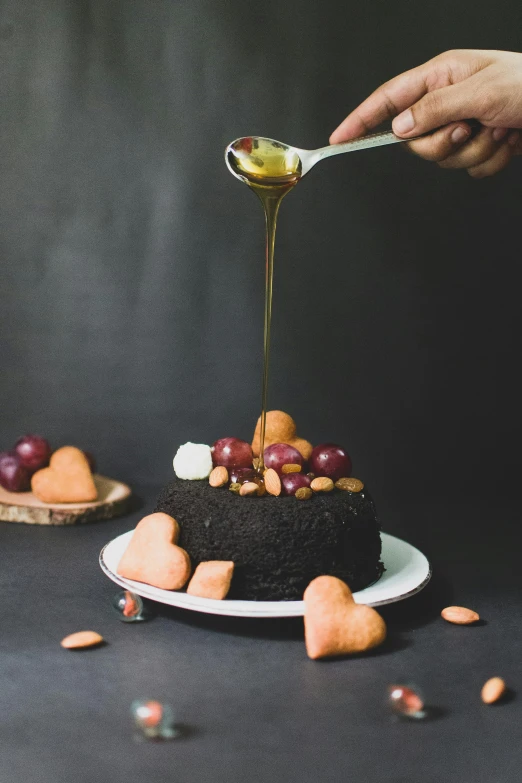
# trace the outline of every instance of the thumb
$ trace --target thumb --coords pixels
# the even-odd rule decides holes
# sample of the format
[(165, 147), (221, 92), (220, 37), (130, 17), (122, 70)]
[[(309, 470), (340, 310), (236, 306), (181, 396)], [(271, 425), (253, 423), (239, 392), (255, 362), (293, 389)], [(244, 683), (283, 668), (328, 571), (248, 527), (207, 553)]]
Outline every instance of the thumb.
[(475, 116), (477, 109), (476, 100), (472, 100), (475, 92), (470, 88), (469, 79), (462, 82), (427, 93), (420, 100), (394, 119), (392, 125), (393, 130), (398, 136), (407, 137), (420, 135), (450, 123)]

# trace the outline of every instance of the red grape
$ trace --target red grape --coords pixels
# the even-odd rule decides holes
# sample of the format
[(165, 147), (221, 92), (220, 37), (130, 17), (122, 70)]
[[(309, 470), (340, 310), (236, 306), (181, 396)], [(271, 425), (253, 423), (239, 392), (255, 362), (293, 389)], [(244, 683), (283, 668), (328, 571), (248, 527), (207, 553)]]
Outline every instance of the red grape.
[(242, 440), (231, 437), (223, 438), (216, 441), (211, 448), (213, 464), (215, 466), (224, 466), (228, 468), (237, 467), (252, 467), (253, 455), (251, 445)]
[(22, 463), (19, 455), (14, 453), (2, 452), (0, 455), (0, 485), (9, 492), (21, 492), (30, 490), (30, 473)]
[(348, 477), (351, 475), (352, 465), (351, 459), (347, 453), (341, 446), (330, 443), (326, 443), (316, 446), (313, 450), (310, 459), (310, 469), (317, 477), (328, 477), (335, 481), (342, 477)]
[(264, 451), (264, 463), (266, 468), (272, 468), (281, 475), (283, 465), (288, 464), (297, 464), (303, 466), (305, 462), (304, 458), (298, 450), (286, 443), (278, 443), (268, 446)]
[(255, 478), (259, 478), (259, 474), (252, 468), (232, 468), (229, 473), (229, 479), (230, 483), (238, 483), (242, 484), (248, 481), (254, 481)]
[(52, 452), (48, 441), (38, 435), (28, 434), (19, 438), (14, 447), (14, 452), (19, 456), (21, 463), (31, 474), (47, 466), (49, 462)]
[(292, 473), (288, 474), (285, 474), (280, 477), (284, 495), (294, 495), (297, 490), (303, 487), (310, 487), (311, 479), (306, 474), (300, 473)]

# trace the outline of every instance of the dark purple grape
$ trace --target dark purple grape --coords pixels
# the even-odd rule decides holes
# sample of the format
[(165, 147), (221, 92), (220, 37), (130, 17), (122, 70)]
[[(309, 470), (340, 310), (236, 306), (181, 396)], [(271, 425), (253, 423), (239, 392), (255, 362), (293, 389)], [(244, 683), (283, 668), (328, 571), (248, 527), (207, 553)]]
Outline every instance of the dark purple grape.
[(229, 472), (229, 479), (230, 483), (238, 483), (242, 484), (253, 480), (260, 475), (252, 468), (231, 468)]
[(37, 435), (31, 434), (27, 434), (18, 439), (14, 447), (14, 452), (19, 456), (21, 463), (31, 474), (47, 466), (49, 462), (52, 452), (49, 444), (47, 440)]
[(26, 467), (24, 467), (18, 454), (6, 452), (0, 453), (0, 485), (9, 492), (22, 492), (30, 490), (30, 474)]
[(281, 474), (283, 465), (288, 464), (297, 464), (303, 466), (305, 462), (304, 458), (298, 450), (286, 443), (277, 443), (269, 446), (264, 450), (264, 461), (265, 467), (274, 469), (277, 473)]
[(253, 454), (250, 444), (242, 440), (232, 437), (222, 438), (216, 441), (211, 448), (213, 464), (215, 466), (224, 466), (228, 468), (239, 467), (252, 467)]
[(284, 495), (294, 495), (297, 490), (303, 487), (310, 487), (311, 479), (306, 474), (300, 473), (292, 473), (288, 474), (281, 475), (281, 482)]
[(328, 477), (335, 481), (340, 478), (351, 476), (352, 464), (351, 459), (347, 453), (341, 446), (330, 443), (317, 445), (313, 450), (309, 461), (310, 469), (317, 477)]

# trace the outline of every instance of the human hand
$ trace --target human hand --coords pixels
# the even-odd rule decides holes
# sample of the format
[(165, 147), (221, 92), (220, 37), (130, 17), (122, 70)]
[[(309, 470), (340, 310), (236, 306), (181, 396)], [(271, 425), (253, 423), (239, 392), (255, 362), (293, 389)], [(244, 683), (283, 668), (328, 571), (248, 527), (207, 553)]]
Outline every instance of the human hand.
[[(330, 144), (336, 144), (363, 135), (383, 121), (393, 118), (393, 131), (403, 139), (435, 131), (429, 135), (408, 143), (408, 147), (416, 154), (445, 168), (466, 168), (471, 176), (479, 178), (492, 175), (505, 168), (514, 154), (522, 154), (522, 142), (519, 128), (522, 128), (522, 53), (487, 50), (453, 50), (444, 53), (382, 85), (352, 112), (331, 135)], [(484, 127), (472, 137), (472, 128), (465, 118), (475, 118)]]

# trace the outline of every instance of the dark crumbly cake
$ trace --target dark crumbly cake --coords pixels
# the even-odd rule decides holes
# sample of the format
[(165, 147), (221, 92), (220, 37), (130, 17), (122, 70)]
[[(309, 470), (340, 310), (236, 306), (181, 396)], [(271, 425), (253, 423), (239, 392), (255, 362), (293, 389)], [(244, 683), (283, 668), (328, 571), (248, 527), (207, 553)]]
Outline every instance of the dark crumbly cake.
[(316, 577), (324, 574), (333, 575), (345, 581), (354, 592), (376, 581), (382, 575), (380, 528), (373, 501), (365, 488), (360, 494), (337, 490), (316, 495), (310, 500), (300, 501), (293, 497), (276, 497), (246, 498), (238, 496), (227, 488), (211, 488), (207, 481), (193, 481), (174, 478), (161, 492), (155, 511), (165, 512), (177, 520), (181, 529), (179, 543), (190, 555), (193, 567), (206, 560), (233, 560), (235, 567), (229, 598), (253, 600), (301, 600), (307, 585)]

